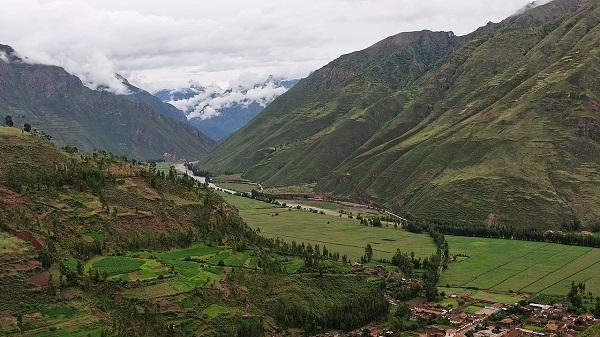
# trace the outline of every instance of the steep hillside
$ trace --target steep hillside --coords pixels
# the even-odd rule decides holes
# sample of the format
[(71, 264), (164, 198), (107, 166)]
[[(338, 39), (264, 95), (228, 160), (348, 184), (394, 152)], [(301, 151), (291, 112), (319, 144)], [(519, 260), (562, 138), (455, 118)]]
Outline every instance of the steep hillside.
[(206, 161), (212, 169), (228, 169), (247, 171), (249, 177), (264, 181), (269, 184), (293, 184), (318, 180), (327, 174), (375, 133), (377, 129), (395, 116), (406, 99), (413, 94), (408, 92), (388, 99), (389, 95), (421, 76), (455, 48), (459, 43), (459, 39), (450, 33), (423, 31), (396, 35), (362, 51), (343, 56), (302, 80), (288, 92), (277, 99), (249, 124), (216, 149)]
[(598, 3), (594, 1), (558, 0), (509, 18), (498, 24), (490, 24), (465, 37), (456, 37), (449, 33), (416, 32), (399, 34), (362, 51), (343, 56), (313, 74), (274, 102), (252, 122), (213, 151), (205, 163), (208, 169), (244, 172), (246, 177), (272, 185), (293, 185), (317, 182), (317, 190), (340, 196), (373, 200), (398, 210), (429, 218), (556, 228), (574, 221), (591, 222), (600, 219), (600, 211), (596, 206), (600, 200), (600, 147), (598, 135), (600, 91), (599, 72), (600, 32)]
[(164, 116), (170, 118), (175, 119), (182, 122), (186, 122), (187, 118), (183, 112), (172, 105), (168, 103), (161, 101), (161, 99), (144, 90), (137, 87), (133, 85), (125, 78), (119, 75), (116, 75), (119, 80), (123, 83), (130, 92), (129, 94), (125, 95), (130, 101), (147, 105), (151, 107), (156, 111), (160, 113)]
[(0, 336), (92, 336), (97, 337), (204, 336), (219, 337), (230, 336), (259, 337), (267, 335), (302, 336), (330, 329), (350, 330), (385, 317), (389, 309), (381, 279), (338, 262), (339, 256), (315, 254), (310, 244), (294, 246), (260, 236), (243, 222), (237, 210), (227, 203), (213, 190), (187, 176), (178, 175), (172, 167), (165, 171), (152, 165), (127, 162), (120, 157), (101, 151), (83, 155), (66, 153), (40, 138), (16, 128), (0, 127), (0, 272)]
[(0, 46), (4, 54), (13, 56), (0, 59), (0, 116), (11, 115), (18, 126), (28, 122), (35, 128), (51, 135), (58, 145), (72, 145), (86, 152), (98, 148), (140, 159), (184, 158), (195, 159), (204, 154), (214, 145), (213, 141), (191, 126), (163, 115), (147, 104), (131, 102), (125, 97), (115, 95), (111, 93), (92, 90), (84, 86), (80, 80), (60, 67), (23, 63), (9, 46)]

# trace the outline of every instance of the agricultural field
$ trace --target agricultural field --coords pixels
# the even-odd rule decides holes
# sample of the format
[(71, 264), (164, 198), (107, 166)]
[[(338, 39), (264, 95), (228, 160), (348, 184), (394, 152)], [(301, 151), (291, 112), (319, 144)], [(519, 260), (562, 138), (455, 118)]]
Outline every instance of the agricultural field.
[(215, 183), (218, 187), (235, 191), (240, 192), (250, 192), (258, 189), (255, 183), (242, 178), (238, 173), (233, 175), (223, 175), (211, 177), (211, 182)]
[(500, 292), (518, 292), (553, 295), (565, 295), (568, 291), (572, 281), (586, 283), (586, 290), (590, 291), (596, 295), (600, 295), (600, 250), (586, 247), (571, 246), (549, 243), (494, 239), (446, 236), (452, 254), (461, 254), (467, 257), (450, 264), (449, 269), (443, 273), (439, 284), (443, 286), (471, 288)]
[(325, 245), (329, 251), (337, 252), (341, 255), (346, 254), (351, 260), (357, 260), (363, 255), (365, 246), (370, 242), (374, 251), (374, 258), (391, 258), (397, 249), (406, 252), (413, 252), (420, 257), (430, 256), (436, 249), (428, 235), (415, 234), (391, 227), (374, 228), (361, 225), (358, 220), (313, 213), (305, 210), (290, 209), (248, 198), (220, 193), (227, 201), (238, 208), (243, 219), (253, 228), (259, 228), (262, 234), (268, 237), (278, 238), (291, 242)]
[[(578, 282), (582, 281), (586, 282), (587, 290), (600, 295), (600, 249), (538, 242), (465, 237), (447, 236), (451, 253), (463, 255), (458, 257), (442, 275), (439, 284), (446, 293), (466, 294), (477, 299), (513, 303), (523, 298), (513, 293), (525, 293), (555, 295), (565, 295), (572, 281)], [(330, 250), (347, 255), (352, 259), (358, 259), (364, 252), (364, 247), (368, 242), (373, 246), (375, 258), (390, 258), (397, 248), (407, 252), (414, 251), (417, 256), (426, 257), (435, 250), (428, 236), (415, 234), (389, 227), (376, 228), (363, 226), (356, 220), (312, 213), (304, 210), (288, 209), (251, 199), (222, 193), (222, 197), (240, 209), (240, 214), (251, 227), (260, 229), (262, 234), (269, 237), (278, 237), (284, 240), (324, 245)]]
[[(257, 259), (249, 252), (235, 252), (224, 247), (210, 246), (202, 244), (198, 244), (189, 248), (175, 249), (163, 252), (149, 252), (149, 251), (130, 253), (124, 256), (102, 256), (91, 259), (86, 263), (85, 270), (91, 274), (97, 273), (108, 281), (122, 281), (126, 282), (160, 280), (164, 281), (146, 287), (127, 289), (124, 294), (131, 297), (151, 297), (171, 295), (189, 291), (197, 287), (210, 287), (221, 279), (226, 268), (244, 268), (257, 269)], [(292, 269), (296, 271), (303, 265), (301, 260), (300, 265)]]
[(352, 204), (348, 204), (340, 202), (330, 201), (324, 201), (301, 199), (286, 199), (284, 200), (278, 200), (282, 203), (293, 204), (299, 204), (303, 206), (311, 207), (338, 212), (342, 210), (355, 216), (360, 214), (364, 217), (369, 217), (371, 218), (383, 215), (376, 210)]

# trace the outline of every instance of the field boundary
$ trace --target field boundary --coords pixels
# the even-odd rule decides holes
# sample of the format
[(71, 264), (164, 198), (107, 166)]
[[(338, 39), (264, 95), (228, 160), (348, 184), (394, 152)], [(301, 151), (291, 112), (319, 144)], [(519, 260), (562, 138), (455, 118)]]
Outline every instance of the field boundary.
[[(321, 240), (304, 238), (294, 236), (278, 234), (270, 232), (267, 232), (261, 231), (261, 233), (269, 234), (278, 236), (291, 238), (300, 240), (304, 240), (318, 242), (324, 243), (332, 245), (336, 245), (348, 247), (361, 248), (366, 248), (360, 246), (347, 244), (330, 242)], [(373, 251), (377, 251), (387, 253), (395, 253), (389, 251), (373, 248)]]
[(542, 293), (546, 290), (567, 279), (577, 274), (594, 266), (600, 263), (600, 261), (596, 261), (590, 265), (575, 272), (569, 275), (550, 285), (536, 292), (541, 294)]
[(590, 252), (593, 248), (589, 248), (591, 249), (587, 251), (582, 254), (575, 257), (564, 264), (560, 266), (548, 273), (542, 277), (518, 289), (518, 291), (520, 291), (538, 282), (549, 275), (556, 273), (559, 270), (569, 264), (572, 263), (579, 258), (584, 255)]
[[(509, 261), (497, 266), (496, 267), (478, 275), (469, 281), (461, 285), (464, 286), (472, 282), (473, 282), (482, 276), (488, 274), (497, 270), (498, 269), (510, 264), (514, 262), (513, 260), (509, 260)], [(550, 243), (546, 243), (546, 244), (528, 251), (522, 257), (528, 256), (529, 255), (540, 250), (541, 249), (550, 245)], [(520, 270), (518, 273), (512, 274), (509, 278), (521, 272)], [(487, 289), (491, 289), (491, 287), (489, 288), (484, 288)], [(507, 279), (505, 279), (501, 282), (503, 282)]]
[[(492, 289), (497, 286), (498, 286), (503, 283), (507, 280), (520, 274), (526, 271), (531, 268), (526, 267), (525, 269), (520, 270), (516, 273), (512, 275), (493, 285), (493, 286), (489, 288), (487, 289)], [(561, 250), (556, 252), (548, 257), (548, 259), (550, 259), (555, 256), (561, 254), (570, 248), (570, 246), (566, 246), (565, 248)], [(550, 274), (554, 272), (555, 271), (550, 271), (552, 272), (548, 272), (541, 277), (540, 279), (545, 277)], [(540, 247), (540, 249), (547, 246), (548, 245), (543, 245), (545, 246)], [(549, 243), (547, 244), (551, 244), (553, 243)]]

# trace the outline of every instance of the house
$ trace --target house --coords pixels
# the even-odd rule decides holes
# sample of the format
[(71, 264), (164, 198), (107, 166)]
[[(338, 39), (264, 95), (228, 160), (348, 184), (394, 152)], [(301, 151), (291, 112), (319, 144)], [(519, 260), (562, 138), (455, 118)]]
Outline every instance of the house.
[(462, 325), (468, 317), (468, 315), (464, 313), (455, 313), (457, 314), (453, 314), (450, 318), (450, 322), (453, 324), (460, 325)]
[(534, 303), (530, 303), (529, 306), (534, 309), (545, 310), (547, 310), (551, 308), (551, 306), (550, 305), (546, 305)]
[(446, 332), (445, 337), (455, 337), (456, 333), (457, 334), (456, 330), (452, 329), (450, 329), (446, 330)]
[(511, 327), (514, 323), (514, 319), (510, 317), (508, 317), (500, 321), (501, 325), (507, 327)]
[(525, 335), (526, 334), (522, 331), (518, 329), (513, 329), (508, 332), (508, 333), (503, 336), (506, 337), (521, 337)]

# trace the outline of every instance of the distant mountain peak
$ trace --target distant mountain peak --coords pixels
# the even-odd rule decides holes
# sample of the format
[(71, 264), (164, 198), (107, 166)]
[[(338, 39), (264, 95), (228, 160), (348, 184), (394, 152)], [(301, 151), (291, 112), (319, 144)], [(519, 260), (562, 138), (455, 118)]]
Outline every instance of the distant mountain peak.
[(223, 87), (213, 83), (203, 84), (191, 81), (188, 88), (160, 90), (154, 94), (164, 102), (168, 103), (183, 111), (192, 124), (211, 137), (218, 140), (229, 135), (243, 126), (265, 108), (269, 103), (295, 85), (299, 81), (278, 78), (269, 75), (265, 80), (254, 83), (237, 84), (233, 86)]
[(171, 104), (181, 110), (191, 119), (195, 118), (208, 119), (219, 116), (222, 109), (238, 105), (249, 105), (255, 103), (264, 107), (295, 84), (298, 81), (292, 80), (278, 79), (271, 75), (261, 82), (249, 84), (240, 84), (229, 87), (223, 87), (216, 84), (211, 84), (205, 85), (195, 82), (191, 82), (188, 88), (161, 90), (155, 94), (162, 100)]
[(0, 44), (0, 60), (5, 62), (8, 63), (22, 63), (23, 59), (19, 56), (11, 46)]

